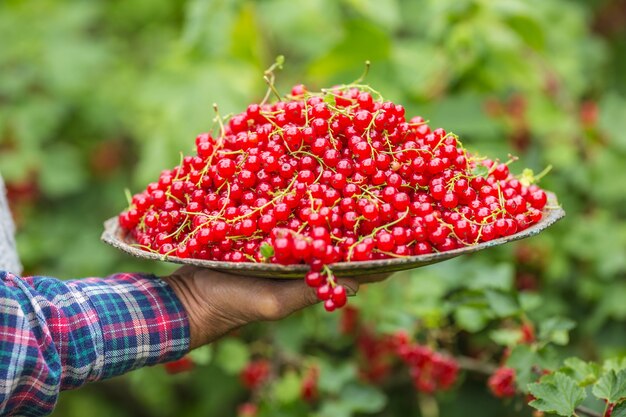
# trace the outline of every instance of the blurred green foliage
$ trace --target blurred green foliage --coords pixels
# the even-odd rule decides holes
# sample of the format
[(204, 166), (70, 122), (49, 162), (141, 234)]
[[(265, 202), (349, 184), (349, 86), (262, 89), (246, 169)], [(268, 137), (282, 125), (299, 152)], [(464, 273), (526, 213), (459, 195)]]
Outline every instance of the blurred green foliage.
[[(558, 316), (572, 318), (578, 325), (568, 339), (567, 329), (542, 335), (561, 347), (556, 356), (574, 355), (595, 360), (626, 354), (626, 221), (626, 82), (626, 4), (620, 0), (186, 0), (37, 1), (5, 0), (0, 3), (0, 170), (8, 183), (19, 228), (18, 243), (27, 272), (62, 277), (100, 276), (124, 269), (166, 273), (172, 267), (136, 262), (99, 242), (103, 221), (125, 207), (124, 188), (137, 191), (192, 149), (194, 135), (212, 127), (212, 103), (218, 103), (222, 114), (241, 111), (265, 94), (262, 72), (278, 54), (286, 55), (286, 66), (278, 78), (279, 91), (301, 82), (315, 88), (351, 81), (360, 75), (365, 59), (373, 61), (367, 81), (391, 100), (404, 104), (409, 115), (419, 115), (459, 135), (471, 150), (503, 159), (510, 153), (520, 156), (517, 172), (527, 166), (538, 172), (551, 163), (554, 168), (541, 184), (556, 193), (568, 214), (566, 219), (541, 236), (497, 250), (400, 275), (375, 288), (367, 288), (352, 302), (379, 331), (418, 328), (418, 333), (459, 331), (447, 348), (498, 360), (501, 351), (491, 340), (507, 345), (507, 317), (522, 314), (537, 324)], [(339, 316), (312, 309), (280, 323), (253, 326), (215, 345), (211, 363), (184, 375), (168, 376), (159, 366), (62, 395), (56, 416), (171, 416), (236, 415), (236, 405), (250, 399), (236, 376), (250, 355), (271, 357), (283, 370), (260, 400), (260, 414), (266, 416), (435, 415), (429, 399), (417, 396), (405, 376), (376, 387), (358, 381), (353, 337), (339, 334)], [(530, 415), (530, 409), (515, 402), (503, 405), (489, 396), (482, 380), (468, 376), (459, 389), (437, 397), (441, 416), (479, 415), (483, 416)], [(321, 402), (312, 408), (301, 401), (293, 387), (301, 382), (303, 369), (313, 363), (321, 368)]]

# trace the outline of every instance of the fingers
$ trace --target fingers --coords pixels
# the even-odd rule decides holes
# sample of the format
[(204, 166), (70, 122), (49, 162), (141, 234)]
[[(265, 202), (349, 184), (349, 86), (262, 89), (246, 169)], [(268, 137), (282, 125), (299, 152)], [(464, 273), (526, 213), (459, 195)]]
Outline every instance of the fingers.
[(340, 285), (344, 286), (346, 290), (346, 294), (349, 296), (353, 296), (356, 295), (359, 289), (361, 281), (359, 279), (353, 278), (352, 277), (348, 278), (344, 278), (337, 278), (337, 283)]
[[(309, 287), (302, 279), (270, 279), (226, 274), (206, 269), (187, 267), (182, 267), (174, 273), (179, 276), (194, 276), (195, 287), (200, 294), (195, 295), (199, 304), (209, 304), (226, 316), (231, 317), (236, 321), (246, 322), (257, 321), (271, 321), (280, 319), (306, 307), (313, 305), (319, 302), (316, 289)], [(347, 278), (338, 278), (336, 282), (344, 287), (348, 296), (355, 295), (359, 289), (360, 279), (351, 277)]]
[(305, 307), (315, 304), (317, 300), (315, 290), (307, 286), (303, 280), (280, 280), (227, 274), (209, 270), (197, 269), (195, 273), (196, 280), (206, 302), (215, 304), (223, 314), (237, 318), (245, 322), (277, 320)]
[[(251, 322), (279, 320), (295, 312), (318, 302), (316, 289), (308, 287), (302, 279), (288, 280), (270, 279), (227, 274), (206, 269), (185, 266), (174, 272), (170, 277), (162, 277), (173, 289), (188, 314), (190, 323), (191, 346), (196, 347), (216, 339), (234, 329)], [(337, 280), (337, 284), (345, 287), (347, 295), (355, 295), (359, 288), (359, 281), (353, 278), (342, 278)]]
[(302, 280), (287, 280), (283, 281), (271, 280), (271, 291), (274, 293), (277, 304), (277, 316), (280, 318), (287, 316), (294, 312), (318, 302), (315, 289), (308, 287)]

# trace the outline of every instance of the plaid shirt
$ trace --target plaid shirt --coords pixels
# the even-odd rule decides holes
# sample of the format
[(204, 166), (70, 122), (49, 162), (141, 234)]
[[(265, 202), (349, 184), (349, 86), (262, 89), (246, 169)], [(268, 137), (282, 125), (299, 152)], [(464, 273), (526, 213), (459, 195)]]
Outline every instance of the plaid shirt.
[(189, 330), (188, 319), (180, 302), (166, 283), (156, 277), (122, 274), (103, 279), (95, 278), (67, 281), (44, 277), (21, 278), (8, 272), (0, 272), (0, 397), (0, 416), (39, 416), (49, 414), (54, 407), (60, 390), (76, 388), (88, 382), (112, 377), (140, 367), (178, 359), (189, 350)]

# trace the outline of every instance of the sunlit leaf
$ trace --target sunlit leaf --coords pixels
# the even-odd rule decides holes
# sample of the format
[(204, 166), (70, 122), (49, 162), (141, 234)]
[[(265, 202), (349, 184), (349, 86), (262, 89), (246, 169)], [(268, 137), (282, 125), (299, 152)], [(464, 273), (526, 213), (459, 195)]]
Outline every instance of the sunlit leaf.
[(559, 415), (568, 417), (574, 414), (575, 408), (584, 400), (585, 396), (584, 389), (576, 385), (573, 379), (562, 373), (556, 373), (542, 378), (539, 383), (534, 383), (529, 385), (529, 391), (536, 398), (528, 404), (541, 411), (556, 413)]

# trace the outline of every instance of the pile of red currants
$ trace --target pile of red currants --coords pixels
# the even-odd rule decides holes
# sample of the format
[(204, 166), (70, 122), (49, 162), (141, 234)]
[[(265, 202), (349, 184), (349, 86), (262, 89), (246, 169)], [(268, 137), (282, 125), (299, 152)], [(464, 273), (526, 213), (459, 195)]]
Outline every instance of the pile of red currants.
[(420, 116), (406, 120), (404, 107), (382, 99), (380, 94), (367, 85), (353, 84), (310, 93), (303, 85), (295, 86), (287, 98), (271, 104), (250, 104), (246, 111), (225, 121), (218, 116), (219, 132), (201, 134), (195, 140), (195, 155), (185, 156), (179, 166), (162, 172), (158, 180), (133, 197), (129, 209), (120, 214), (119, 223), (143, 249), (170, 256), (232, 262), (263, 262), (311, 265), (305, 282), (315, 289), (329, 312), (346, 304), (346, 290), (336, 282), (328, 265), (342, 261), (355, 262), (397, 257), (406, 257), (450, 250), (514, 234), (539, 221), (547, 199), (546, 193), (533, 183), (533, 176), (514, 177), (509, 171), (509, 161), (502, 163), (468, 154), (456, 136), (440, 128), (432, 130)]

